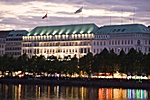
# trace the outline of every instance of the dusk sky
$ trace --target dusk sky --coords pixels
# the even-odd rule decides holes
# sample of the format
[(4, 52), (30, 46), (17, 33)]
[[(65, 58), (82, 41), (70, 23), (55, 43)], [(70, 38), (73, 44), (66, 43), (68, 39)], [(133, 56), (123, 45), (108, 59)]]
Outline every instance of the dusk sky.
[[(136, 23), (143, 24), (147, 26), (150, 25), (150, 0), (0, 0), (0, 30), (21, 30), (25, 29), (25, 30), (29, 31), (36, 27), (37, 26), (47, 26), (58, 25), (75, 24), (90, 23), (94, 23), (98, 26), (110, 25), (129, 24)], [(81, 13), (75, 14), (73, 13), (77, 10), (83, 6), (83, 9)], [(41, 18), (47, 13), (48, 17), (44, 19)]]

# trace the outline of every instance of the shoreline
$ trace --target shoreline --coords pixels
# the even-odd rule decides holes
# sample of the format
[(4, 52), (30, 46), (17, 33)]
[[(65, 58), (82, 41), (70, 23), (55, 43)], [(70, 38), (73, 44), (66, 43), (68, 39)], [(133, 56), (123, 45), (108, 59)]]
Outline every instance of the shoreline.
[(16, 79), (8, 78), (1, 78), (0, 80), (0, 84), (25, 84), (29, 85), (27, 84), (34, 85), (52, 85), (69, 86), (80, 86), (91, 87), (108, 88), (130, 88), (135, 89), (133, 88), (138, 89), (150, 89), (150, 81), (148, 80), (145, 81), (145, 80), (140, 81), (136, 80), (130, 80), (114, 79), (64, 79), (66, 78), (60, 79), (42, 79), (36, 78), (28, 79), (24, 79), (14, 78)]

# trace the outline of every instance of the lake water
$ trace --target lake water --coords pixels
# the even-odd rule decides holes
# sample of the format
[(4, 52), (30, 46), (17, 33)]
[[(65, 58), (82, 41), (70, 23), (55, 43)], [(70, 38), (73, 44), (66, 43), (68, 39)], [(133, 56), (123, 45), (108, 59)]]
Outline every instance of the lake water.
[(81, 87), (71, 86), (73, 87), (67, 86), (56, 86), (38, 85), (20, 85), (22, 84), (16, 85), (12, 85), (0, 84), (0, 100), (149, 100), (150, 98), (150, 90), (140, 89), (131, 89), (113, 88), (105, 88), (87, 87)]

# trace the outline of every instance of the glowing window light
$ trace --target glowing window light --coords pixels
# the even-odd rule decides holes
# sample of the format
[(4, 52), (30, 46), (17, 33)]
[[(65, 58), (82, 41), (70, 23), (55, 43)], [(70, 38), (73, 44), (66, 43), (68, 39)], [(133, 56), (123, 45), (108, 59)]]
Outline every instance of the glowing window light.
[(77, 33), (77, 30), (75, 30), (72, 32), (73, 34)]
[(65, 29), (61, 29), (58, 34), (63, 34), (65, 31)]
[(69, 34), (71, 30), (69, 28), (66, 32), (66, 34)]
[(82, 30), (78, 33), (82, 33), (80, 34), (84, 33), (84, 30)]
[(35, 36), (39, 33), (35, 33), (34, 36)]
[(92, 32), (93, 28), (92, 26), (91, 28), (89, 28), (87, 32), (90, 33)]
[(55, 35), (58, 31), (59, 30), (54, 30), (52, 34), (53, 35)]
[(46, 32), (44, 31), (43, 31), (39, 34), (42, 35)]
[(77, 34), (75, 34), (74, 37), (77, 38)]
[(47, 33), (47, 35), (51, 35), (49, 34), (52, 33), (52, 30), (48, 30)]

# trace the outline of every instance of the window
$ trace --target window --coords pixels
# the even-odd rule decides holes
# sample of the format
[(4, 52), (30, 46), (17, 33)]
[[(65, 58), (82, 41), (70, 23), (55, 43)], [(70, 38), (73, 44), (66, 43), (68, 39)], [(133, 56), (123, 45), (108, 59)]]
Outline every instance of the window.
[(115, 29), (111, 32), (115, 32), (117, 30)]
[(117, 41), (115, 41), (115, 45), (117, 45)]
[(95, 46), (95, 41), (94, 44)]
[(109, 41), (109, 45), (111, 45), (111, 41)]
[(94, 48), (94, 52), (95, 54), (95, 50)]
[(100, 45), (102, 45), (102, 42), (100, 42)]
[(126, 29), (122, 29), (121, 32), (124, 32), (125, 30)]
[(137, 43), (137, 45), (140, 45), (140, 40), (138, 40)]
[(122, 44), (124, 44), (124, 41), (122, 39)]
[(147, 52), (147, 48), (145, 48), (145, 52)]
[(118, 39), (118, 44), (119, 46), (120, 42)]
[(84, 49), (84, 53), (87, 53), (87, 51), (85, 47)]
[(119, 32), (121, 30), (119, 29), (116, 31)]
[(131, 40), (131, 44), (133, 44), (133, 40)]
[(97, 42), (97, 45), (99, 45), (99, 42)]
[(126, 41), (125, 39), (125, 43), (126, 45)]
[(130, 40), (128, 40), (128, 44), (130, 44)]
[(112, 45), (114, 45), (114, 41), (112, 41)]
[(83, 53), (83, 48), (80, 48), (80, 53)]
[(97, 49), (97, 53), (99, 53), (99, 49)]

